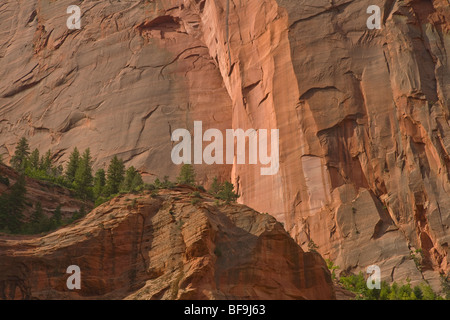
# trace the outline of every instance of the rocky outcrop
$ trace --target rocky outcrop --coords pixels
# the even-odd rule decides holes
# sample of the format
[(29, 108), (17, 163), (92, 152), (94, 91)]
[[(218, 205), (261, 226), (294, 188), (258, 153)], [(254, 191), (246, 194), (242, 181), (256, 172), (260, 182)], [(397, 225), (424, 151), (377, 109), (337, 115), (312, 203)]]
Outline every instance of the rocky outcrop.
[[(450, 99), (449, 34), (449, 0), (368, 1), (344, 0), (250, 0), (237, 3), (226, 0), (169, 0), (118, 2), (83, 1), (80, 5), (83, 13), (81, 30), (69, 31), (65, 26), (69, 1), (5, 1), (0, 6), (0, 21), (3, 32), (0, 44), (0, 97), (0, 151), (8, 160), (20, 135), (27, 135), (33, 147), (52, 150), (57, 161), (65, 162), (74, 144), (81, 149), (90, 147), (97, 166), (103, 165), (114, 155), (119, 155), (129, 164), (151, 175), (175, 177), (178, 168), (170, 162), (171, 132), (177, 128), (192, 128), (194, 120), (203, 121), (204, 128), (280, 129), (280, 170), (275, 176), (261, 176), (258, 165), (196, 166), (200, 182), (207, 184), (214, 175), (231, 179), (238, 187), (241, 202), (263, 212), (268, 212), (284, 223), (291, 235), (303, 246), (313, 239), (319, 251), (346, 271), (358, 271), (373, 263), (381, 266), (383, 280), (437, 280), (437, 272), (449, 272), (450, 207), (449, 186), (449, 129), (448, 120)], [(381, 29), (369, 30), (366, 25), (370, 4), (381, 7)], [(420, 261), (411, 258), (418, 248), (422, 250)]]
[[(192, 205), (192, 188), (179, 187), (174, 189), (136, 195), (122, 195), (95, 209), (79, 222), (42, 237), (26, 238), (0, 237), (0, 298), (7, 299), (237, 299), (334, 299), (334, 290), (329, 271), (319, 254), (303, 251), (274, 218), (267, 214), (260, 214), (245, 206), (236, 204), (218, 205), (212, 197), (203, 193), (198, 203)], [(70, 291), (65, 284), (69, 276), (65, 270), (72, 265), (78, 265), (81, 271), (81, 289)]]
[[(82, 207), (87, 212), (93, 208), (93, 203), (89, 201), (83, 201), (77, 198), (74, 191), (47, 181), (37, 180), (29, 177), (25, 177), (26, 189), (24, 210), (23, 211), (24, 219), (26, 222), (36, 208), (36, 204), (40, 203), (44, 215), (51, 217), (58, 206), (60, 207), (61, 213), (63, 218), (70, 218), (75, 211), (79, 211)], [(16, 171), (9, 167), (2, 164), (0, 164), (0, 177), (6, 178), (9, 182), (5, 184), (0, 181), (0, 195), (4, 193), (9, 193), (12, 186), (17, 182), (19, 175)]]

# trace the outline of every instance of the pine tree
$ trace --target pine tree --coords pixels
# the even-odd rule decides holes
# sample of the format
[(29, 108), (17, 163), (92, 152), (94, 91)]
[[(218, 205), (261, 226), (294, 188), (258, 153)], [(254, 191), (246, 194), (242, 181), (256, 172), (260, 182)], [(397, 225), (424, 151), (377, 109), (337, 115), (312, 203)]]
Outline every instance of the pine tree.
[(83, 205), (81, 206), (79, 211), (75, 211), (72, 216), (71, 220), (72, 222), (81, 218), (85, 216), (86, 214), (84, 206)]
[(239, 197), (239, 195), (234, 192), (234, 185), (231, 183), (227, 181), (221, 186), (221, 188), (219, 192), (218, 191), (217, 198), (218, 198), (227, 202), (225, 203), (235, 202)]
[(40, 157), (39, 151), (38, 149), (34, 149), (29, 158), (28, 164), (31, 169), (33, 170), (37, 170), (39, 169), (39, 165)]
[(184, 164), (181, 168), (179, 176), (177, 178), (177, 182), (180, 184), (190, 185), (194, 185), (195, 183), (195, 177), (196, 175), (193, 166), (190, 164)]
[(96, 199), (104, 193), (104, 190), (106, 182), (106, 175), (104, 169), (99, 169), (95, 174), (94, 181), (93, 194), (95, 199)]
[(31, 234), (36, 234), (42, 232), (45, 227), (46, 223), (46, 218), (44, 214), (43, 213), (41, 202), (37, 202), (36, 204), (35, 202), (34, 210), (31, 215), (29, 221), (29, 223), (25, 225), (25, 228), (23, 228), (23, 232)]
[(26, 184), (25, 176), (22, 174), (11, 188), (10, 192), (8, 196), (7, 207), (5, 208), (6, 214), (6, 226), (11, 232), (16, 233), (20, 231), (23, 218), (23, 214), (22, 212), (25, 206)]
[(8, 193), (4, 193), (0, 195), (0, 231), (6, 232), (10, 231), (7, 226), (8, 213), (9, 203), (10, 201)]
[(121, 189), (127, 192), (133, 191), (139, 186), (144, 184), (143, 181), (141, 174), (132, 166), (126, 170), (124, 180), (122, 184), (122, 188)]
[(128, 168), (125, 173), (125, 177), (123, 183), (122, 182), (122, 187), (121, 189), (128, 192), (129, 191), (131, 191), (131, 186), (134, 178), (136, 174), (136, 169), (133, 167), (135, 166), (132, 166)]
[(58, 165), (57, 167), (52, 170), (54, 176), (57, 177), (62, 177), (63, 173), (64, 170), (62, 165)]
[(93, 180), (92, 171), (92, 161), (90, 153), (90, 149), (88, 147), (83, 154), (79, 162), (79, 165), (77, 169), (75, 174), (74, 185), (75, 189), (78, 193), (78, 194), (86, 199), (92, 198), (92, 190), (91, 188)]
[(136, 173), (131, 184), (130, 190), (133, 191), (137, 190), (137, 188), (144, 185), (144, 182), (140, 173), (136, 171)]
[(61, 205), (58, 205), (54, 212), (53, 213), (52, 221), (54, 226), (57, 227), (61, 225), (62, 221)]
[(31, 214), (30, 218), (30, 222), (37, 225), (38, 224), (41, 222), (44, 215), (43, 212), (41, 202), (37, 202), (35, 205), (35, 209), (33, 213)]
[(78, 168), (80, 160), (80, 154), (77, 148), (78, 147), (75, 147), (69, 158), (69, 163), (68, 163), (65, 175), (67, 180), (71, 183), (74, 181), (76, 172)]
[(12, 165), (15, 170), (19, 171), (23, 171), (25, 168), (26, 160), (29, 155), (29, 147), (27, 139), (24, 136), (19, 142), (16, 148), (15, 153), (11, 160)]
[(40, 163), (38, 168), (48, 174), (50, 171), (52, 167), (52, 155), (50, 150), (48, 150), (43, 157), (41, 157)]
[(217, 176), (215, 176), (209, 190), (209, 193), (214, 196), (217, 196), (218, 192), (220, 191), (221, 187), (220, 182), (219, 184)]
[(125, 168), (123, 162), (123, 161), (118, 159), (117, 156), (114, 156), (110, 163), (107, 171), (107, 175), (106, 190), (107, 196), (115, 194), (119, 192), (121, 183), (123, 182), (124, 178)]

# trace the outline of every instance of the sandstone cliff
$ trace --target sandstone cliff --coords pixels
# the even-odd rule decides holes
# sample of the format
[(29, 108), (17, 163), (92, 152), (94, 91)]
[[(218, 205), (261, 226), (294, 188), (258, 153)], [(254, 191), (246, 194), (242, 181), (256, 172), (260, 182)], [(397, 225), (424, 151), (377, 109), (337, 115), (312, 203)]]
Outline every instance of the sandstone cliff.
[[(44, 150), (50, 148), (62, 163), (66, 160), (73, 145), (88, 147), (97, 155), (96, 164), (101, 165), (117, 154), (132, 165), (154, 176), (175, 175), (178, 170), (170, 160), (170, 133), (177, 128), (192, 128), (193, 120), (201, 120), (207, 128), (280, 128), (280, 169), (277, 175), (262, 178), (256, 165), (197, 166), (198, 178), (205, 184), (215, 175), (231, 177), (241, 195), (241, 202), (263, 212), (269, 212), (282, 222), (298, 243), (304, 246), (312, 239), (325, 257), (329, 257), (344, 270), (357, 271), (371, 264), (379, 264), (384, 280), (404, 281), (408, 277), (415, 281), (437, 278), (437, 272), (449, 271), (450, 210), (449, 177), (450, 35), (449, 0), (357, 0), (248, 0), (239, 2), (223, 0), (88, 1), (78, 2), (83, 12), (82, 30), (69, 31), (66, 27), (66, 8), (74, 1), (20, 0), (0, 3), (0, 153), (10, 158), (19, 135), (27, 135), (32, 146)], [(382, 29), (369, 31), (366, 26), (368, 5), (379, 5), (382, 13)], [(416, 249), (422, 249), (424, 256), (418, 267), (410, 257)]]
[[(43, 237), (25, 238), (0, 237), (0, 298), (7, 299), (237, 299), (334, 299), (334, 292), (330, 275), (322, 258), (316, 253), (304, 252), (273, 217), (267, 214), (260, 214), (245, 206), (237, 204), (225, 205), (215, 205), (214, 198), (202, 193), (202, 198), (198, 204), (191, 204), (192, 188), (180, 187), (172, 190), (163, 190), (157, 195), (150, 193), (120, 196), (97, 208), (79, 222)], [(66, 267), (77, 264), (81, 270), (81, 290), (69, 291), (66, 286)]]

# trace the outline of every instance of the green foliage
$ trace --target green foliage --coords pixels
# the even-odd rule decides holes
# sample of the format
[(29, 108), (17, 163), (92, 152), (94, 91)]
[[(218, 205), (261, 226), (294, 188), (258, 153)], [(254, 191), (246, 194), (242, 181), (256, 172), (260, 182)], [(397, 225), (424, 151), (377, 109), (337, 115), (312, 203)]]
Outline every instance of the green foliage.
[[(99, 168), (93, 177), (92, 170), (92, 158), (88, 147), (81, 156), (76, 146), (71, 153), (65, 170), (61, 165), (55, 166), (53, 162), (53, 155), (49, 149), (41, 158), (39, 149), (34, 149), (30, 155), (28, 142), (26, 138), (22, 138), (18, 144), (12, 162), (16, 168), (27, 176), (38, 180), (45, 181), (65, 187), (73, 191), (75, 196), (85, 201), (94, 201), (96, 207), (120, 194), (131, 192), (138, 192), (150, 189), (152, 197), (157, 197), (159, 188), (169, 189), (174, 187), (175, 183), (171, 182), (166, 175), (162, 182), (157, 178), (153, 184), (144, 184), (141, 174), (133, 166), (125, 170), (124, 162), (115, 156), (110, 161), (107, 171)], [(0, 230), (8, 232), (41, 233), (58, 227), (66, 223), (70, 223), (86, 215), (85, 209), (81, 208), (68, 219), (63, 219), (60, 205), (53, 213), (53, 216), (49, 217), (43, 213), (41, 204), (35, 204), (32, 221), (25, 223), (22, 213), (25, 205), (25, 196), (26, 190), (25, 186), (21, 187), (21, 183), (17, 183), (8, 192), (0, 196)], [(181, 167), (177, 182), (197, 187), (197, 191), (192, 192), (192, 204), (197, 204), (201, 198), (200, 191), (205, 191), (204, 187), (195, 185), (195, 172), (192, 165), (186, 164)], [(234, 185), (229, 182), (219, 183), (215, 177), (210, 192), (218, 199), (228, 203), (236, 201), (239, 196), (234, 190)], [(9, 185), (9, 179), (0, 175), (0, 184)]]
[(216, 197), (221, 189), (221, 185), (218, 181), (218, 180), (217, 176), (215, 176), (209, 190), (208, 191), (210, 194)]
[(218, 178), (214, 177), (211, 185), (208, 191), (209, 193), (217, 199), (225, 201), (228, 205), (230, 202), (234, 202), (239, 198), (238, 194), (234, 192), (234, 185), (231, 183), (227, 181), (223, 183), (219, 183)]
[(0, 230), (3, 230), (7, 232), (18, 233), (20, 232), (23, 222), (23, 214), (22, 212), (25, 206), (26, 197), (26, 182), (25, 177), (22, 173), (19, 177), (15, 184), (10, 188), (9, 193), (4, 193), (0, 195)]
[(224, 183), (220, 185), (220, 188), (216, 196), (215, 195), (216, 198), (225, 201), (228, 205), (230, 202), (234, 202), (239, 198), (238, 194), (234, 192), (234, 186), (231, 182), (225, 181)]
[(56, 224), (54, 220), (47, 217), (43, 212), (42, 207), (40, 202), (35, 204), (34, 211), (31, 216), (28, 224), (24, 225), (22, 233), (33, 234), (37, 234), (50, 231), (56, 227)]
[(340, 278), (339, 281), (346, 289), (356, 294), (355, 299), (360, 300), (440, 300), (443, 298), (436, 294), (428, 284), (423, 283), (412, 288), (408, 278), (406, 284), (399, 285), (395, 281), (390, 285), (384, 281), (381, 284), (381, 289), (370, 289), (367, 287), (366, 280), (362, 272), (357, 275), (351, 274)]
[(75, 174), (75, 178), (73, 184), (76, 191), (79, 197), (85, 200), (92, 200), (93, 196), (92, 188), (91, 186), (93, 181), (92, 170), (92, 159), (90, 154), (90, 150), (88, 147), (84, 152), (79, 162), (79, 164)]
[(128, 192), (132, 192), (136, 191), (141, 187), (145, 184), (144, 183), (141, 174), (132, 166), (126, 170), (125, 175), (124, 181), (122, 183), (120, 189), (123, 191)]
[(66, 170), (65, 176), (67, 180), (71, 183), (73, 183), (75, 179), (75, 175), (80, 163), (80, 154), (77, 148), (78, 147), (75, 147), (69, 158), (69, 161)]
[(441, 284), (443, 295), (446, 300), (450, 300), (450, 273), (447, 275), (441, 274), (440, 278), (441, 280)]
[(193, 166), (190, 164), (185, 164), (181, 167), (179, 175), (177, 178), (177, 182), (180, 184), (187, 185), (195, 186), (195, 177), (196, 175)]
[(70, 219), (68, 219), (67, 223), (71, 223), (79, 219), (80, 219), (86, 215), (85, 207), (84, 206), (80, 206), (82, 207), (78, 210), (80, 211), (75, 211)]
[(44, 156), (40, 159), (39, 169), (43, 171), (47, 174), (50, 175), (52, 167), (52, 156), (50, 150), (48, 150)]
[(96, 198), (94, 205), (95, 207), (99, 206), (104, 203), (108, 201), (109, 199), (103, 196), (100, 196)]
[(107, 172), (107, 176), (105, 192), (106, 196), (119, 193), (121, 184), (124, 180), (125, 168), (123, 161), (114, 156), (111, 161), (108, 168)]
[(40, 158), (40, 154), (38, 149), (34, 149), (29, 158), (28, 165), (32, 170), (39, 170)]
[(422, 271), (422, 266), (423, 254), (422, 249), (417, 249), (413, 252), (410, 252), (410, 256), (412, 260), (413, 260), (415, 264), (417, 269), (420, 271)]
[(94, 180), (93, 191), (93, 195), (96, 200), (97, 200), (103, 195), (105, 186), (106, 184), (106, 174), (104, 169), (99, 169), (95, 174)]
[(151, 196), (152, 198), (156, 198), (158, 195), (158, 189), (153, 190), (151, 192)]
[(21, 138), (17, 146), (14, 154), (11, 160), (12, 167), (16, 170), (20, 172), (24, 170), (25, 168), (27, 158), (29, 154), (29, 147), (27, 139), (25, 137)]
[(2, 184), (7, 186), (11, 185), (10, 184), (9, 178), (5, 177), (3, 177), (0, 173), (0, 184)]
[(308, 243), (308, 248), (309, 252), (317, 252), (318, 247), (311, 238)]
[(53, 215), (52, 219), (55, 226), (58, 227), (62, 225), (62, 218), (61, 205), (58, 205), (54, 212), (53, 211)]
[(341, 267), (334, 265), (334, 262), (329, 259), (325, 259), (326, 265), (327, 263), (327, 268), (330, 270), (331, 274), (332, 280), (336, 280), (337, 279), (336, 274), (336, 270), (337, 270)]
[(190, 196), (194, 198), (201, 198), (200, 192), (199, 191), (195, 191), (191, 193)]

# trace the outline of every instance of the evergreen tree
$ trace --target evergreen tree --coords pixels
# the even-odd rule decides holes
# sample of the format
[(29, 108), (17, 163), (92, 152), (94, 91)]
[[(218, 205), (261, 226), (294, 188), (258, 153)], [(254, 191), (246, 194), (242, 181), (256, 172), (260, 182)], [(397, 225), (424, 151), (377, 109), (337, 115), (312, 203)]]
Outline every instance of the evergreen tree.
[(69, 162), (67, 166), (65, 175), (67, 180), (71, 183), (73, 183), (75, 178), (75, 175), (79, 165), (80, 159), (80, 154), (77, 148), (78, 147), (75, 147), (69, 158)]
[(29, 155), (29, 147), (27, 139), (24, 136), (19, 142), (16, 148), (14, 155), (11, 160), (12, 165), (15, 170), (19, 171), (23, 171), (25, 168), (26, 160)]
[(30, 217), (30, 222), (33, 224), (38, 225), (42, 220), (44, 215), (43, 212), (41, 202), (37, 202), (35, 205), (35, 209), (31, 216)]
[(11, 231), (7, 228), (8, 215), (9, 201), (10, 203), (9, 195), (6, 193), (4, 193), (0, 195), (0, 231), (7, 232)]
[(231, 183), (227, 181), (221, 186), (219, 193), (218, 191), (217, 198), (218, 198), (227, 202), (225, 203), (235, 202), (239, 197), (239, 195), (234, 192), (234, 185)]
[(49, 149), (43, 157), (41, 157), (39, 168), (41, 170), (48, 174), (50, 172), (52, 165), (52, 157), (51, 152)]
[(127, 169), (125, 173), (125, 177), (122, 186), (121, 190), (128, 192), (133, 191), (138, 187), (143, 184), (143, 180), (141, 174), (132, 166)]
[(90, 153), (90, 149), (88, 147), (83, 154), (79, 162), (79, 165), (75, 173), (74, 186), (77, 193), (85, 199), (89, 199), (92, 198), (92, 190), (91, 188), (93, 180), (92, 171), (92, 161)]
[(209, 190), (209, 193), (214, 196), (217, 196), (221, 188), (221, 186), (219, 182), (217, 176), (215, 176)]
[(131, 184), (130, 190), (133, 191), (137, 189), (139, 187), (144, 185), (144, 182), (140, 173), (136, 171), (136, 173)]
[(86, 214), (84, 206), (82, 205), (79, 211), (75, 211), (72, 216), (71, 221), (72, 222), (81, 218), (85, 216)]
[(11, 188), (10, 192), (3, 204), (4, 206), (1, 211), (5, 210), (4, 217), (4, 222), (6, 225), (7, 229), (14, 233), (18, 233), (20, 231), (23, 218), (22, 212), (25, 206), (26, 184), (25, 176), (22, 174)]
[(134, 166), (132, 166), (128, 168), (125, 173), (125, 177), (123, 183), (122, 182), (122, 187), (121, 189), (125, 191), (131, 191), (131, 186), (134, 178), (136, 174), (136, 170), (135, 170)]
[(415, 296), (418, 300), (422, 300), (423, 296), (423, 294), (421, 288), (419, 286), (415, 286), (413, 290)]
[(96, 199), (104, 193), (104, 189), (106, 184), (106, 174), (104, 170), (105, 169), (99, 169), (95, 174), (94, 180), (93, 193), (95, 199)]
[(181, 168), (179, 176), (177, 177), (177, 181), (179, 184), (192, 185), (192, 187), (195, 183), (195, 172), (193, 166), (190, 164), (184, 164)]
[(9, 186), (9, 178), (7, 177), (5, 177), (0, 174), (0, 183), (4, 185)]
[(62, 221), (61, 205), (58, 205), (54, 212), (53, 211), (53, 216), (52, 218), (54, 226), (57, 227), (61, 225)]
[(31, 169), (33, 170), (37, 170), (39, 169), (39, 165), (40, 157), (39, 151), (38, 149), (34, 149), (29, 158), (28, 164)]
[(122, 160), (118, 159), (117, 156), (114, 156), (110, 163), (107, 171), (106, 192), (107, 196), (115, 194), (119, 192), (121, 183), (123, 182), (124, 178), (125, 168)]

